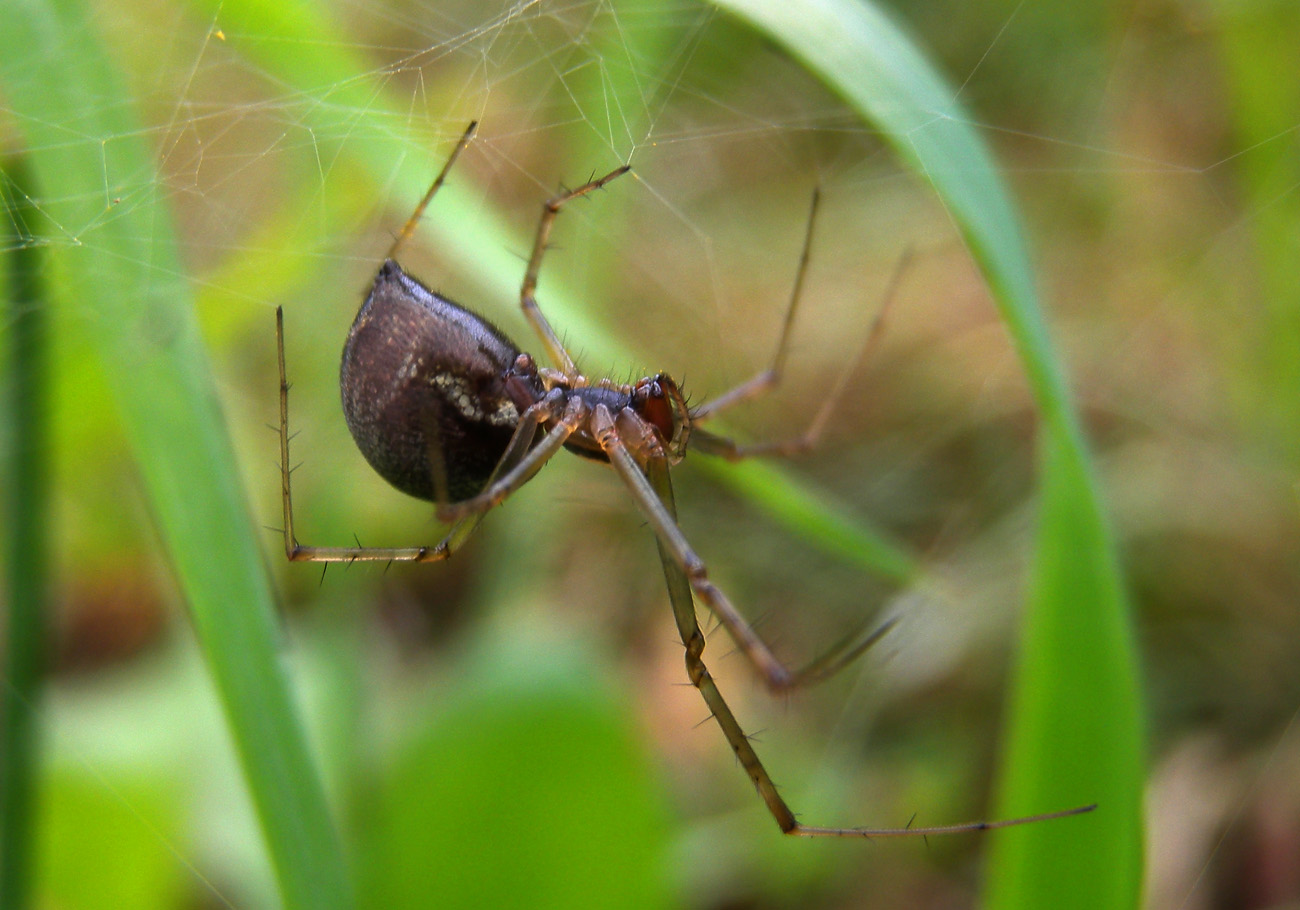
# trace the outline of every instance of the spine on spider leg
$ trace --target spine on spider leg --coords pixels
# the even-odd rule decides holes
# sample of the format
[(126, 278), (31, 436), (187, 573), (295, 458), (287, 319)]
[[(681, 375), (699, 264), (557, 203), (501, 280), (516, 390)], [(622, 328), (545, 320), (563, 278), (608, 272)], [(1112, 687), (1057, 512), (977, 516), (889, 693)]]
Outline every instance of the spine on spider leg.
[[(700, 692), (736, 756), (783, 832), (788, 834), (799, 827), (791, 810), (777, 792), (774, 784), (719, 690), (702, 659), (705, 641), (696, 616), (692, 591), (689, 579), (661, 541), (656, 540), (676, 621), (685, 649), (685, 664), (690, 681)], [(647, 477), (660, 500), (671, 515), (676, 516), (670, 477), (665, 463), (659, 459), (651, 459), (647, 469)]]
[(287, 379), (284, 344), (284, 320), (282, 307), (276, 306), (276, 327), (277, 359), (279, 379), (279, 436), (282, 504), (282, 533), (286, 557), (294, 562), (298, 547), (293, 525), (291, 482), (291, 469), (289, 465), (289, 454), (290, 436), (288, 426), (288, 402), (289, 384)]
[(777, 792), (774, 784), (735, 717), (729, 708), (700, 657), (703, 646), (703, 638), (697, 630), (687, 647), (686, 664), (692, 683), (698, 688), (741, 764), (783, 832), (788, 834), (798, 828), (798, 823), (790, 809)]

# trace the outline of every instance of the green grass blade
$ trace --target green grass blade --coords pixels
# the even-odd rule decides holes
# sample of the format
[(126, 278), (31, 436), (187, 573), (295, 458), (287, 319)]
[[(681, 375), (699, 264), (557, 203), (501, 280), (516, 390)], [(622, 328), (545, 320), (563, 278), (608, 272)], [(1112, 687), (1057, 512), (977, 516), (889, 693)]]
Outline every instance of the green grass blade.
[(770, 461), (757, 459), (738, 463), (711, 461), (704, 462), (706, 469), (718, 482), (750, 500), (771, 518), (797, 533), (803, 539), (830, 555), (901, 585), (907, 585), (917, 580), (921, 571), (920, 561), (898, 544), (845, 511), (842, 504), (784, 474), (782, 468)]
[(1110, 534), (1060, 364), (1045, 329), (1018, 219), (989, 153), (947, 87), (906, 36), (876, 9), (857, 0), (715, 0), (779, 43), (885, 134), (902, 160), (929, 180), (951, 214), (987, 280), (1018, 353), (1040, 413), (1041, 502), (1036, 555), (1010, 711), (1000, 810), (1017, 815), (1096, 801), (1102, 807), (1091, 816), (997, 834), (989, 873), (988, 904), (995, 907), (1132, 907), (1138, 902), (1141, 876), (1141, 726), (1135, 652)]
[(32, 863), (32, 814), (38, 742), (37, 721), (47, 651), (48, 565), (49, 452), (47, 439), (48, 323), (42, 274), (43, 251), (33, 240), (30, 178), (24, 160), (15, 156), (0, 171), (0, 190), (11, 235), (0, 242), (9, 266), (8, 271), (8, 401), (4, 416), (10, 432), (5, 468), (8, 494), (6, 540), (8, 611), (0, 708), (0, 910), (16, 910), (29, 905)]
[(92, 339), (130, 440), (158, 528), (184, 594), (228, 720), (287, 906), (304, 909), (347, 906), (350, 895), (341, 850), (278, 654), (279, 633), (262, 555), (246, 511), (235, 463), (177, 254), (170, 219), (154, 173), (152, 153), (94, 31), (92, 12), (81, 3), (17, 0), (8, 4), (0, 40), (0, 83), (14, 124), (25, 138), (59, 280), (60, 302), (71, 311), (68, 321)]

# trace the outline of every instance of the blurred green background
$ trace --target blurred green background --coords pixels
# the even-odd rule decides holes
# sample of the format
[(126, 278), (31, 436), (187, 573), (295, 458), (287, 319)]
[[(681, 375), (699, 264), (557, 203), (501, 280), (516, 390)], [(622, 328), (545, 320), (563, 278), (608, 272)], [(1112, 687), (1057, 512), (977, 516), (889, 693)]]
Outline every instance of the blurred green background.
[[(483, 124), (403, 263), (432, 286), (488, 316), (526, 349), (538, 350), (513, 302), (541, 199), (629, 159), (636, 173), (563, 214), (543, 270), (540, 300), (588, 373), (624, 379), (665, 368), (700, 402), (765, 367), (780, 328), (814, 186), (824, 194), (806, 295), (783, 388), (726, 420), (741, 439), (772, 439), (799, 431), (860, 346), (895, 263), (913, 254), (878, 347), (858, 372), (819, 450), (785, 467), (785, 477), (831, 511), (811, 530), (776, 521), (761, 482), (690, 458), (675, 475), (682, 524), (718, 582), (792, 663), (886, 616), (901, 622), (862, 662), (816, 690), (771, 700), (720, 632), (710, 637), (711, 669), (795, 810), (813, 824), (938, 824), (992, 816), (1019, 619), (1036, 538), (1035, 408), (1005, 327), (945, 205), (848, 106), (772, 43), (710, 6), (669, 2), (479, 3), (159, 4), (133, 1), (63, 9), (75, 37), (104, 48), (114, 80), (84, 79), (82, 101), (47, 124), (73, 144), (102, 109), (126, 118), (117, 137), (143, 141), (157, 176), (114, 172), (114, 142), (80, 179), (101, 216), (67, 224), (15, 166), (24, 127), (14, 98), (40, 96), (35, 75), (0, 61), (0, 150), (5, 155), (6, 262), (31, 253), (56, 288), (64, 255), (117, 225), (143, 243), (160, 231), (153, 211), (175, 220), (177, 260), (134, 263), (193, 296), (240, 478), (247, 533), (189, 556), (219, 576), (240, 546), (270, 567), (280, 610), (271, 632), (313, 760), (302, 788), (319, 772), (349, 870), (301, 868), (315, 882), (350, 881), (362, 906), (957, 907), (978, 904), (992, 835), (878, 843), (782, 840), (685, 678), (651, 535), (610, 471), (564, 456), (490, 518), (463, 552), (446, 565), (331, 568), (284, 564), (280, 536), (273, 307), (285, 307), (299, 539), (310, 545), (413, 545), (441, 536), (428, 507), (387, 489), (355, 451), (339, 412), (336, 371), (344, 333), (391, 237), (469, 119)], [(982, 4), (923, 2), (889, 8), (950, 81), (999, 161), (1023, 214), (1050, 326), (1089, 436), (1134, 612), (1147, 752), (1145, 907), (1279, 908), (1300, 903), (1300, 743), (1290, 724), (1300, 700), (1296, 469), (1300, 455), (1299, 234), (1300, 14), (1281, 3)], [(40, 395), (48, 440), (49, 682), (35, 700), (11, 699), (37, 728), (28, 877), (35, 907), (265, 907), (282, 899), (220, 700), (209, 640), (243, 601), (187, 613), (187, 583), (163, 547), (187, 516), (157, 514), (143, 488), (156, 480), (103, 373), (95, 301), (48, 308), (49, 383), (9, 396), (0, 440), (10, 452), (32, 437), (19, 412)], [(904, 582), (853, 548), (878, 533), (921, 568)], [(7, 377), (18, 375), (19, 305), (0, 323)], [(285, 819), (285, 841), (331, 845), (318, 819)], [(174, 326), (142, 303), (139, 332), (165, 335)], [(489, 252), (471, 260), (457, 246), (487, 236)]]

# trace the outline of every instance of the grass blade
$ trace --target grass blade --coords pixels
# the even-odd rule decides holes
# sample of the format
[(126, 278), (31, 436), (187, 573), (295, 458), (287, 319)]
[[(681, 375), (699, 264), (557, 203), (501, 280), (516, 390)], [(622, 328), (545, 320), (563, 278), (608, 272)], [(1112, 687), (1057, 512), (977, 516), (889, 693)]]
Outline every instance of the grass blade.
[(1011, 704), (999, 811), (1015, 815), (1096, 802), (1102, 807), (1090, 817), (1005, 831), (997, 836), (989, 873), (988, 904), (995, 907), (1132, 907), (1138, 902), (1140, 889), (1142, 757), (1136, 658), (1110, 532), (1103, 515), (1079, 424), (1072, 410), (1062, 367), (1048, 339), (1018, 218), (990, 156), (955, 97), (907, 37), (876, 9), (858, 0), (714, 0), (781, 44), (882, 132), (904, 162), (927, 178), (947, 207), (988, 282), (1021, 361), (1041, 417), (1039, 444), (1041, 498), (1036, 559), (1023, 619), (1023, 633)]
[(32, 813), (38, 742), (37, 721), (47, 650), (48, 523), (49, 487), (46, 398), (48, 383), (48, 324), (42, 275), (43, 251), (33, 241), (30, 178), (24, 161), (16, 156), (5, 164), (0, 182), (7, 222), (14, 234), (2, 242), (10, 264), (8, 333), (9, 399), (5, 416), (11, 433), (5, 468), (8, 489), (6, 542), (8, 596), (3, 689), (0, 693), (0, 909), (15, 910), (29, 905), (32, 861)]
[(5, 27), (0, 30), (0, 81), (14, 122), (26, 141), (58, 275), (61, 305), (75, 309), (68, 321), (92, 338), (130, 440), (160, 533), (182, 589), (230, 725), (287, 907), (329, 908), (349, 904), (345, 867), (319, 779), (280, 663), (278, 630), (263, 558), (246, 511), (235, 462), (178, 258), (170, 218), (154, 174), (152, 152), (131, 115), (131, 104), (96, 37), (91, 12), (80, 3), (19, 0), (6, 6)]

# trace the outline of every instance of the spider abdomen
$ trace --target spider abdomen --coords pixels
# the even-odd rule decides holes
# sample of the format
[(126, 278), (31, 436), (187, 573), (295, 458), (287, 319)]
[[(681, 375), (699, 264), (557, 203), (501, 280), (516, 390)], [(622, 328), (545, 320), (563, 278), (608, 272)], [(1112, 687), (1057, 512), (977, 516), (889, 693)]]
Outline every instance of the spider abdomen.
[(421, 499), (434, 500), (439, 495), (437, 472), (445, 472), (445, 494), (453, 502), (470, 498), (482, 490), (509, 443), (523, 410), (543, 395), (535, 374), (520, 375), (516, 365), (522, 353), (503, 333), (485, 319), (435, 293), (404, 272), (393, 260), (386, 260), (377, 273), (372, 288), (354, 320), (343, 351), (340, 381), (343, 409), (354, 440), (372, 467), (397, 489)]

